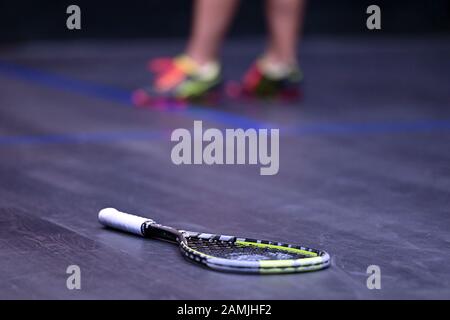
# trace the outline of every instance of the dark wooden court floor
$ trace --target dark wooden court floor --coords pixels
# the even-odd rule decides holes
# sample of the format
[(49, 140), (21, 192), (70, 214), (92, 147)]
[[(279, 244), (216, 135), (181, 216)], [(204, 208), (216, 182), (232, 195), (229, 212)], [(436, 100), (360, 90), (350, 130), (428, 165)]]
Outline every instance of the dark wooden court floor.
[[(397, 39), (307, 38), (303, 44), (301, 60), (306, 76), (304, 101), (295, 105), (225, 102), (213, 107), (193, 106), (184, 111), (139, 110), (131, 107), (127, 100), (131, 89), (148, 80), (143, 67), (148, 57), (177, 53), (183, 43), (165, 41), (34, 43), (0, 46), (0, 299), (209, 299), (450, 298), (450, 51), (449, 38)], [(206, 270), (184, 260), (175, 246), (104, 229), (97, 221), (97, 210), (109, 206), (151, 217), (160, 222), (184, 229), (288, 241), (325, 249), (334, 257), (330, 269), (314, 273), (266, 276), (227, 274)], [(193, 120), (203, 120), (207, 127), (228, 128), (273, 126), (281, 129), (279, 175), (260, 176), (258, 166), (175, 166), (170, 159), (170, 132), (176, 128), (192, 128)], [(224, 54), (226, 77), (237, 78), (256, 55), (264, 42), (251, 39), (229, 41)], [(81, 290), (67, 290), (66, 267), (77, 264), (81, 269)], [(368, 265), (378, 265), (381, 269), (381, 290), (369, 290), (366, 285)]]

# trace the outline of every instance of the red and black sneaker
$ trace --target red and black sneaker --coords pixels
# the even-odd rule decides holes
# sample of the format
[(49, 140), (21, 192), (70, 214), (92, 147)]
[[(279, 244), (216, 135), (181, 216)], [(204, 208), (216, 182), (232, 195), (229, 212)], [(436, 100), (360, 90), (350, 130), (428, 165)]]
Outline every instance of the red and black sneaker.
[(253, 64), (244, 76), (242, 81), (240, 83), (234, 82), (228, 83), (226, 90), (227, 95), (233, 98), (246, 97), (253, 97), (265, 99), (279, 98), (283, 100), (292, 101), (298, 100), (301, 96), (301, 85), (303, 78), (303, 76), (300, 70), (297, 66), (283, 67), (279, 68), (277, 65), (275, 68), (267, 67), (265, 62), (261, 58)]

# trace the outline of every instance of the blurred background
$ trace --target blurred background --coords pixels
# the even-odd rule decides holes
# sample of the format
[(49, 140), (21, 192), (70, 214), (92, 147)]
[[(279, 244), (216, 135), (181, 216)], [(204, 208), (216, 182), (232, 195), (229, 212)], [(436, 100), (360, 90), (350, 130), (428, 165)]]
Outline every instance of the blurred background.
[[(0, 41), (18, 41), (46, 39), (105, 38), (163, 38), (186, 37), (189, 30), (192, 1), (141, 0), (115, 1), (97, 0), (60, 1), (44, 0), (34, 2), (20, 1), (1, 1), (0, 6)], [(408, 35), (415, 34), (448, 33), (450, 29), (450, 0), (417, 0), (413, 1), (403, 0), (390, 1), (386, 0), (371, 1), (365, 0), (358, 1), (344, 0), (309, 1), (305, 29), (305, 34), (330, 34), (367, 35), (365, 9), (372, 4), (379, 5), (382, 9), (382, 33)], [(261, 35), (265, 33), (264, 25), (263, 0), (246, 0), (241, 2), (240, 9), (235, 19), (230, 36), (244, 36)], [(71, 32), (64, 28), (67, 16), (64, 11), (71, 4), (79, 5), (82, 11), (82, 30)], [(371, 36), (378, 34), (374, 31)]]

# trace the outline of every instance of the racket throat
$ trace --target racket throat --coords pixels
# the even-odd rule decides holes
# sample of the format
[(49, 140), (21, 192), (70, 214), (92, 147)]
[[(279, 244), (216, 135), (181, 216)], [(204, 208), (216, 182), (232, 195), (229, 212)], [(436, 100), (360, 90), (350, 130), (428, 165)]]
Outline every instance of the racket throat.
[(177, 230), (173, 228), (152, 223), (153, 224), (146, 224), (145, 228), (144, 229), (144, 236), (147, 237), (154, 238), (174, 243), (179, 243), (182, 237), (181, 233)]

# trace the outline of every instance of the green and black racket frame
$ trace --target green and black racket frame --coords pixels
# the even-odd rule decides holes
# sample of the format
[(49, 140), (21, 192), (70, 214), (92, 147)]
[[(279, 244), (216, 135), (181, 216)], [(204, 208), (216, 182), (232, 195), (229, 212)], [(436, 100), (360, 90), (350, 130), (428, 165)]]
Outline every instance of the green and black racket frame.
[(238, 237), (180, 230), (159, 224), (151, 219), (125, 213), (112, 208), (105, 208), (100, 211), (98, 217), (100, 223), (108, 227), (150, 238), (164, 240), (174, 243), (178, 243), (183, 256), (190, 260), (215, 270), (229, 272), (267, 274), (291, 273), (321, 270), (330, 266), (330, 257), (327, 252), (292, 244)]

